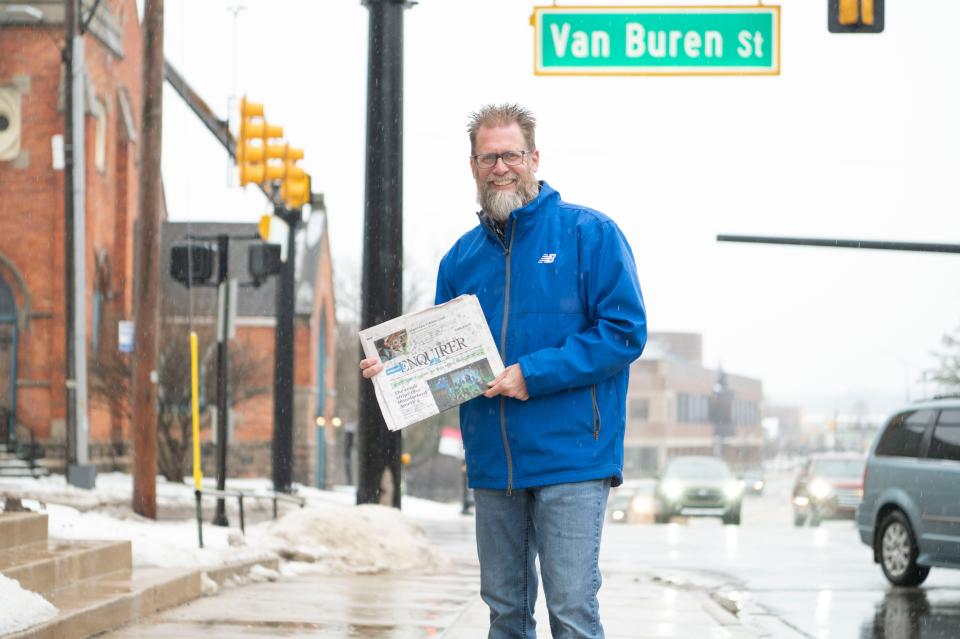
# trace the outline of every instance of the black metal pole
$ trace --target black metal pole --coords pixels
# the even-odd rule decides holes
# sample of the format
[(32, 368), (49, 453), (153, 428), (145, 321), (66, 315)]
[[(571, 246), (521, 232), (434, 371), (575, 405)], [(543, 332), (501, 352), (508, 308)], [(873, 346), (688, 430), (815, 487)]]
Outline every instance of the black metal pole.
[[(228, 265), (229, 237), (225, 235), (218, 235), (218, 293), (220, 297), (218, 318), (217, 351), (217, 491), (225, 491), (228, 439), (228, 366), (227, 353), (230, 296), (228, 276)], [(215, 515), (212, 523), (219, 526), (229, 526), (225, 510), (225, 500), (222, 494), (217, 499)]]
[(279, 207), (274, 213), (287, 224), (288, 229), (286, 258), (278, 277), (276, 308), (274, 395), (274, 428), (272, 444), (273, 477), (274, 491), (279, 492), (290, 492), (292, 484), (294, 379), (294, 327), (296, 234), (302, 215), (300, 210), (287, 210)]
[(202, 516), (202, 511), (201, 502), (202, 494), (200, 490), (195, 490), (195, 503), (198, 532), (198, 538), (199, 546), (202, 550), (203, 546)]
[[(403, 12), (409, 4), (404, 0), (363, 0), (369, 11), (368, 73), (364, 239), (361, 325), (366, 328), (402, 314), (402, 194)], [(359, 401), (357, 503), (381, 503), (400, 508), (401, 433), (387, 431), (379, 410), (372, 384), (362, 379)], [(384, 485), (389, 490), (388, 496), (383, 494)]]

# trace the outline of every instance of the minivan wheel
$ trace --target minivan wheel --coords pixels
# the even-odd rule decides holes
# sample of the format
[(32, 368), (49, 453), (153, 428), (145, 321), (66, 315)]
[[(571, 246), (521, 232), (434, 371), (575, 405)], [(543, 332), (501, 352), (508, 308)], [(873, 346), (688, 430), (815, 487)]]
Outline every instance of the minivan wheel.
[(918, 586), (928, 577), (930, 568), (917, 565), (916, 560), (919, 553), (914, 533), (906, 516), (898, 509), (885, 516), (880, 525), (876, 540), (876, 550), (884, 575), (892, 584), (900, 586)]

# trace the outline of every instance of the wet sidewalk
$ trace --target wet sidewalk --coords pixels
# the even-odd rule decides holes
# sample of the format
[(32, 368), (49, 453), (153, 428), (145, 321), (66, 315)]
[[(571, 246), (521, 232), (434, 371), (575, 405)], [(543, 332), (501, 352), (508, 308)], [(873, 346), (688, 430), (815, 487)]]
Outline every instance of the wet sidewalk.
[[(479, 575), (473, 542), (472, 519), (454, 523), (424, 524), (429, 536), (456, 563), (449, 573), (433, 575), (360, 575), (338, 576), (307, 575), (224, 589), (217, 596), (202, 598), (186, 605), (157, 614), (137, 624), (101, 636), (107, 639), (157, 639), (170, 637), (249, 638), (299, 637), (377, 639), (400, 639), (432, 637), (455, 639), (480, 639), (486, 636), (488, 611), (478, 595)], [(622, 570), (606, 563), (600, 601), (607, 639), (691, 637), (741, 638), (773, 636), (746, 625), (711, 598), (708, 592), (665, 584), (648, 575)], [(537, 637), (551, 637), (542, 595), (538, 601)]]

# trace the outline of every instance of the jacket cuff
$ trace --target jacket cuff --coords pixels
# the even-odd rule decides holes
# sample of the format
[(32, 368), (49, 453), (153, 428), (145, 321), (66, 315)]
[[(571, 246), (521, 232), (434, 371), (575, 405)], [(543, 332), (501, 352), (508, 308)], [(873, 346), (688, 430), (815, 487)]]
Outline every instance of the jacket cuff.
[(528, 393), (532, 397), (541, 394), (541, 389), (535, 364), (530, 354), (527, 354), (520, 357), (517, 363), (520, 367)]

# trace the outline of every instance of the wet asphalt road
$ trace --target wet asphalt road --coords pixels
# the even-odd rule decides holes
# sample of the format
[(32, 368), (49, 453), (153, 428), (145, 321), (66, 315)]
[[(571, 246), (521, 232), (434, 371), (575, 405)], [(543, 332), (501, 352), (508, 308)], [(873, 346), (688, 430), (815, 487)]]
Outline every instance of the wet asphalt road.
[[(935, 568), (921, 589), (890, 588), (850, 521), (828, 522), (818, 528), (794, 528), (789, 500), (793, 477), (785, 475), (772, 479), (764, 496), (746, 497), (741, 526), (724, 526), (712, 519), (677, 521), (668, 525), (606, 524), (601, 559), (606, 588), (601, 591), (601, 609), (610, 639), (669, 637), (867, 639), (960, 639), (960, 572)], [(485, 636), (485, 610), (477, 594), (479, 584), (472, 516), (459, 519), (421, 522), (431, 541), (456, 563), (453, 572), (433, 576), (397, 575), (308, 576), (226, 590), (219, 597), (203, 598), (106, 635), (103, 639), (166, 639), (189, 636), (229, 639), (291, 637), (386, 639), (433, 637), (471, 639)], [(542, 618), (537, 637), (549, 637), (548, 627)], [(541, 595), (537, 613), (544, 613)]]
[(774, 637), (938, 639), (960, 638), (960, 570), (934, 569), (921, 588), (895, 588), (889, 585), (872, 559), (872, 552), (860, 540), (853, 521), (826, 522), (819, 528), (794, 528), (790, 504), (792, 474), (770, 478), (765, 494), (744, 498), (742, 526), (722, 526), (718, 520), (705, 519), (661, 525), (609, 524), (604, 529), (603, 563), (607, 571), (649, 571), (659, 578), (685, 587), (706, 589), (728, 607), (735, 607), (744, 622), (762, 629)]

